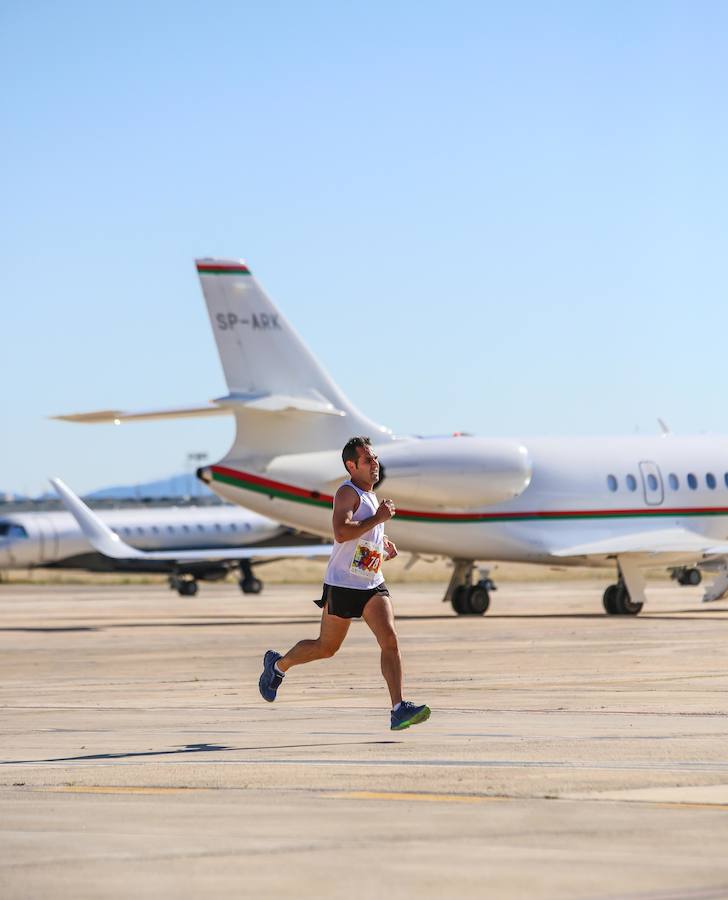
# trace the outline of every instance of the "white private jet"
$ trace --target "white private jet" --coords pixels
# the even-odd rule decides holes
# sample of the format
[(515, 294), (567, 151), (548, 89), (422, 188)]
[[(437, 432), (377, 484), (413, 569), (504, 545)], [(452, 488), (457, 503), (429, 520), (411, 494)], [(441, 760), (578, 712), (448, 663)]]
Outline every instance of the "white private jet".
[[(331, 548), (311, 543), (307, 545), (287, 528), (266, 517), (242, 509), (225, 505), (214, 507), (158, 507), (106, 510), (96, 516), (117, 539), (112, 555), (91, 546), (72, 512), (44, 511), (13, 512), (0, 515), (0, 569), (58, 568), (108, 572), (115, 571), (169, 574), (169, 585), (184, 597), (197, 594), (199, 580), (211, 581), (223, 579), (232, 568), (239, 568), (239, 586), (244, 593), (259, 593), (264, 583), (251, 572), (254, 563), (291, 556), (319, 557)], [(68, 488), (61, 483), (56, 488), (66, 504), (68, 493), (80, 503)], [(160, 558), (148, 555), (161, 552), (165, 555)], [(124, 537), (135, 546), (123, 542)]]
[(681, 583), (698, 583), (701, 568), (717, 569), (717, 577), (703, 599), (720, 599), (728, 589), (728, 438), (663, 435), (651, 437), (565, 438), (399, 437), (354, 409), (240, 260), (203, 259), (196, 262), (228, 388), (228, 394), (202, 405), (134, 412), (113, 410), (57, 417), (75, 422), (115, 422), (182, 416), (233, 414), (237, 424), (236, 439), (222, 461), (197, 473), (222, 498), (271, 515), (293, 527), (329, 537), (333, 493), (345, 477), (340, 451), (349, 436), (370, 434), (384, 469), (382, 493), (396, 501), (397, 513), (386, 529), (401, 550), (452, 557), (455, 570), (444, 597), (458, 614), (482, 614), (488, 609), (490, 580), (474, 581), (475, 561), (515, 561), (555, 565), (600, 566), (615, 562), (618, 578), (604, 593), (603, 606), (610, 615), (636, 615), (645, 603), (644, 567), (667, 566)]

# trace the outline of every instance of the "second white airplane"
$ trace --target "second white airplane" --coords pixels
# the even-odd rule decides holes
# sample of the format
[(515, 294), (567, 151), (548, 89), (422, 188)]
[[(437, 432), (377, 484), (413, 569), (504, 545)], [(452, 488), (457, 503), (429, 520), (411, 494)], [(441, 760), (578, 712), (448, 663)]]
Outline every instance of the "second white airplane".
[[(268, 518), (234, 506), (165, 506), (105, 510), (98, 515), (83, 507), (116, 537), (109, 555), (90, 543), (76, 517), (74, 501), (82, 502), (61, 482), (56, 487), (70, 512), (40, 511), (11, 512), (0, 515), (0, 570), (45, 568), (111, 572), (157, 573), (168, 575), (170, 587), (183, 596), (192, 596), (197, 593), (199, 581), (218, 581), (235, 569), (239, 571), (238, 583), (243, 593), (260, 593), (264, 584), (253, 572), (252, 565), (289, 556), (318, 557), (327, 551)], [(156, 559), (153, 553), (162, 551), (162, 558)]]
[(222, 461), (199, 471), (200, 477), (222, 497), (295, 527), (329, 537), (333, 494), (345, 476), (339, 451), (352, 434), (371, 435), (385, 472), (379, 494), (394, 499), (398, 513), (386, 529), (401, 550), (448, 556), (454, 560), (453, 576), (444, 597), (458, 614), (483, 614), (489, 606), (489, 581), (474, 581), (475, 562), (500, 560), (562, 565), (615, 565), (618, 579), (604, 591), (603, 607), (611, 615), (637, 615), (645, 602), (644, 568), (665, 565), (685, 584), (700, 580), (696, 566), (715, 569), (718, 575), (703, 599), (719, 599), (728, 588), (728, 437), (643, 437), (504, 439), (464, 436), (431, 439), (398, 436), (354, 409), (240, 260), (202, 259), (197, 266), (228, 387), (227, 395), (201, 405), (135, 412), (112, 410), (58, 417), (76, 422), (114, 422), (177, 416), (234, 414), (238, 429), (233, 445)]

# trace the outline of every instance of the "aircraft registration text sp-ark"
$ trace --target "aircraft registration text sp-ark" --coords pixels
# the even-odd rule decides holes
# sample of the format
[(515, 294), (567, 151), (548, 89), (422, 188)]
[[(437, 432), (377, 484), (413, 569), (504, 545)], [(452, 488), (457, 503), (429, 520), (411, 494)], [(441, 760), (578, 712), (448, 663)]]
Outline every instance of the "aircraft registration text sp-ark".
[(467, 436), (428, 438), (398, 436), (358, 411), (341, 392), (285, 318), (258, 285), (246, 264), (238, 260), (202, 259), (196, 263), (229, 392), (213, 401), (190, 406), (132, 412), (119, 409), (57, 417), (75, 422), (120, 422), (180, 416), (233, 414), (237, 425), (234, 443), (224, 458), (197, 473), (219, 496), (300, 529), (330, 538), (332, 497), (345, 476), (339, 451), (351, 435), (370, 435), (384, 470), (379, 494), (393, 498), (398, 512), (386, 529), (401, 551), (449, 556), (455, 565), (445, 596), (458, 614), (482, 614), (488, 608), (490, 581), (474, 581), (475, 561), (517, 561), (555, 565), (616, 565), (617, 580), (603, 594), (604, 609), (611, 615), (637, 615), (645, 601), (644, 568), (665, 565), (681, 583), (697, 583), (701, 569), (715, 570), (715, 578), (703, 599), (719, 599), (728, 588), (728, 437), (662, 435), (600, 438), (494, 438)]

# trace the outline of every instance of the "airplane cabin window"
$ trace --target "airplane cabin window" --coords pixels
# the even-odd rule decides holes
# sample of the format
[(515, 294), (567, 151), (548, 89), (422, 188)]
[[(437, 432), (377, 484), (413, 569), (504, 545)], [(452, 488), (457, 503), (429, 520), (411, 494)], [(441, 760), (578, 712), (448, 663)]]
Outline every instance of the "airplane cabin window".
[(188, 525), (183, 525), (182, 528), (184, 532), (188, 533), (189, 531), (190, 530)]
[(679, 479), (675, 473), (670, 473), (668, 477), (669, 484), (671, 489), (675, 490), (679, 489)]
[(199, 532), (204, 532), (204, 527), (202, 524), (198, 524), (197, 528)]
[(713, 473), (708, 472), (705, 477), (706, 483), (708, 488), (712, 490), (716, 488), (716, 479)]
[(626, 475), (626, 484), (629, 491), (634, 492), (637, 487), (637, 483), (635, 477), (631, 474)]
[(28, 537), (27, 532), (24, 526), (11, 522), (0, 523), (0, 537), (12, 537), (16, 538), (21, 537)]
[(221, 532), (221, 527), (220, 523), (216, 523), (215, 526), (215, 530), (219, 532), (220, 530)]
[(727, 471), (724, 475), (724, 481), (727, 488), (728, 486), (728, 473)]
[(144, 533), (144, 529), (141, 527), (137, 527), (136, 531), (137, 531), (138, 534), (142, 534)]
[(171, 525), (167, 527), (167, 531), (170, 533), (174, 533), (174, 526), (171, 526)]
[(159, 532), (159, 528), (156, 526), (152, 526), (152, 529), (153, 533), (158, 534)]
[(618, 484), (617, 479), (614, 475), (610, 474), (607, 478), (607, 482), (608, 488), (611, 492), (615, 492), (618, 488)]
[(647, 482), (649, 490), (654, 491), (658, 490), (658, 481), (655, 475), (650, 472), (647, 476)]
[(697, 480), (696, 476), (692, 473), (688, 473), (687, 478), (687, 482), (690, 489), (693, 490), (697, 489)]
[(230, 523), (229, 526), (229, 530), (232, 531), (236, 531), (237, 529), (237, 525), (234, 523)]

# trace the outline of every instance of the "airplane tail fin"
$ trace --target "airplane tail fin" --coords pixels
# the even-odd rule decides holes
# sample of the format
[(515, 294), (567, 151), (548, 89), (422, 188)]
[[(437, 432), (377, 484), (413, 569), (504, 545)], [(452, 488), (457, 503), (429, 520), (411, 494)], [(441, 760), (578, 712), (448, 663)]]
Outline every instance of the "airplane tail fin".
[(375, 443), (393, 440), (391, 432), (359, 412), (335, 384), (293, 328), (260, 287), (242, 260), (198, 259), (196, 265), (228, 388), (228, 394), (205, 403), (171, 408), (136, 410), (107, 409), (98, 411), (60, 415), (53, 418), (83, 423), (140, 421), (182, 417), (235, 414), (237, 426), (236, 440), (225, 458), (246, 462), (251, 470), (264, 469), (271, 460), (280, 455), (340, 449), (352, 435), (369, 435)]
[(245, 263), (239, 260), (198, 259), (196, 265), (229, 392), (227, 397), (215, 399), (215, 403), (230, 407), (236, 416), (238, 428), (235, 444), (228, 455), (237, 458), (266, 458), (283, 453), (330, 449), (341, 446), (352, 434), (365, 434), (388, 439), (389, 432), (357, 411), (322, 367), (287, 320), (260, 287)]

